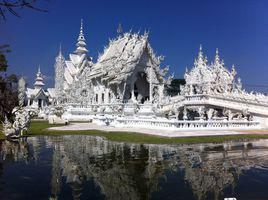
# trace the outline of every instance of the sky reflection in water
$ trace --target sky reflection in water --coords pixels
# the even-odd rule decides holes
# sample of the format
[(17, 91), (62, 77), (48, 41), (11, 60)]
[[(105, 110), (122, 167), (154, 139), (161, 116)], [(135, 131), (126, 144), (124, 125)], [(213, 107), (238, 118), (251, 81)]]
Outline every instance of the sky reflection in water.
[(223, 197), (235, 197), (239, 199), (268, 199), (268, 140), (258, 140), (246, 142), (230, 142), (215, 144), (171, 145), (154, 145), (122, 143), (112, 142), (100, 137), (82, 136), (56, 136), (51, 137), (33, 137), (17, 141), (0, 141), (0, 199), (116, 199), (189, 199), (223, 199)]

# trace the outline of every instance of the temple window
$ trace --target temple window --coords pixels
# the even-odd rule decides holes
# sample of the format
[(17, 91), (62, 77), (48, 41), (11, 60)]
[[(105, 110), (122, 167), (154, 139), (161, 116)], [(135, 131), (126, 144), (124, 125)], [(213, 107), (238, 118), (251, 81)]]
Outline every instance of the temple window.
[(96, 103), (98, 103), (98, 94), (96, 94), (96, 98), (94, 99), (96, 99)]
[(111, 93), (109, 91), (108, 95), (109, 103), (111, 99)]
[(102, 93), (102, 104), (104, 101), (104, 93)]

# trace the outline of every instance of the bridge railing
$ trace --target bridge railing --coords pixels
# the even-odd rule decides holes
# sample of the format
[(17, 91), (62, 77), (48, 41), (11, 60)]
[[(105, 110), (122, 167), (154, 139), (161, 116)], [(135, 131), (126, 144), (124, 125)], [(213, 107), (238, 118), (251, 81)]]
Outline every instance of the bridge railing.
[(240, 128), (240, 129), (247, 128), (259, 127), (259, 122), (253, 121), (234, 121), (236, 120), (228, 121), (183, 121), (171, 120), (149, 119), (137, 119), (121, 118), (118, 118), (112, 122), (117, 126), (130, 127), (139, 127), (150, 128), (171, 129), (211, 129)]

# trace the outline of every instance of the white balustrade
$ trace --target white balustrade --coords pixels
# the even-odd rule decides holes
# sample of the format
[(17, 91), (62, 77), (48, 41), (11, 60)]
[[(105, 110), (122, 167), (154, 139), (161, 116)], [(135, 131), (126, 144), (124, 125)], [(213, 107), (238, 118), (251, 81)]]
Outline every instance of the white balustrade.
[[(110, 120), (109, 125), (120, 127), (132, 127), (141, 128), (162, 129), (176, 130), (185, 129), (201, 129), (199, 130), (205, 129), (209, 130), (210, 129), (235, 129), (237, 128), (242, 129), (259, 128), (259, 122), (251, 121), (180, 121), (164, 119), (143, 119), (133, 118), (125, 117), (127, 118), (119, 117), (117, 118), (113, 118)], [(107, 117), (106, 121), (109, 120)]]

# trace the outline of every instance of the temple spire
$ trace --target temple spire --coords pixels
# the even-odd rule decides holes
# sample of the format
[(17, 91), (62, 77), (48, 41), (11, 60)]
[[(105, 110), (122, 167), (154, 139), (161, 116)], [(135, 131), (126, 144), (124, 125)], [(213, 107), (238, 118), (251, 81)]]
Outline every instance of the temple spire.
[(35, 83), (34, 82), (35, 89), (41, 89), (45, 84), (43, 82), (43, 76), (40, 69), (40, 65), (39, 64), (38, 69), (36, 76)]
[(198, 56), (196, 60), (195, 61), (195, 66), (199, 67), (206, 66), (207, 60), (204, 56), (203, 53), (202, 45), (200, 44)]
[(199, 49), (198, 59), (203, 59), (203, 54), (202, 47), (201, 43)]
[(215, 64), (219, 64), (220, 62), (220, 58), (218, 48), (216, 48), (215, 62)]
[(62, 54), (62, 47), (60, 42), (59, 53), (60, 54)]
[(76, 53), (83, 54), (88, 52), (88, 50), (86, 48), (86, 42), (83, 31), (83, 19), (81, 19), (80, 31), (77, 41), (77, 45), (76, 43), (77, 48), (75, 52)]
[(60, 43), (58, 56), (59, 58), (63, 58), (62, 49), (61, 43)]
[(119, 35), (123, 33), (123, 29), (121, 23), (118, 24), (117, 32)]
[(41, 74), (40, 65), (38, 67), (38, 71), (37, 73), (40, 77)]

